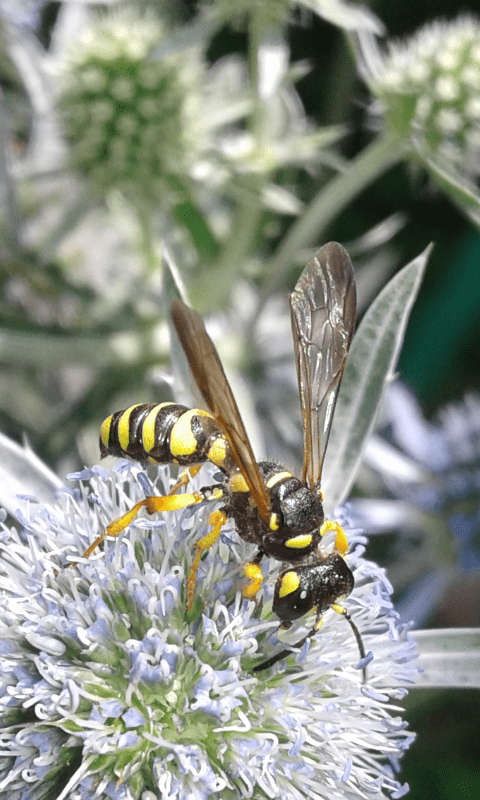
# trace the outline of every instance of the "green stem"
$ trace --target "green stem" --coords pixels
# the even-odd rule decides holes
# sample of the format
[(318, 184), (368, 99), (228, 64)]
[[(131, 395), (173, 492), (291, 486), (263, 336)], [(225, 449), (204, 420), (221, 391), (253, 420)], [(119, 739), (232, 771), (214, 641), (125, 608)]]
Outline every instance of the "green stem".
[(334, 218), (364, 189), (380, 175), (404, 157), (404, 147), (401, 141), (393, 135), (387, 133), (375, 140), (354, 159), (350, 163), (346, 171), (335, 176), (315, 197), (302, 215), (292, 226), (277, 251), (267, 263), (265, 269), (266, 278), (260, 299), (261, 306), (272, 292), (281, 282), (285, 274), (291, 267), (298, 252), (320, 241), (325, 230)]
[(258, 8), (250, 14), (249, 27), (248, 54), (249, 85), (252, 102), (252, 113), (249, 120), (249, 129), (258, 147), (261, 143), (263, 127), (263, 107), (261, 103), (259, 89), (259, 61), (260, 49), (264, 32), (264, 22), (262, 13)]
[(221, 308), (229, 297), (232, 283), (244, 264), (250, 251), (258, 229), (259, 221), (259, 195), (256, 185), (251, 186), (250, 201), (242, 200), (236, 210), (232, 224), (232, 233), (228, 238), (222, 249), (221, 256), (205, 273), (200, 275), (190, 290), (191, 299), (195, 308), (202, 313), (209, 312), (216, 308)]
[(152, 220), (150, 210), (145, 208), (137, 208), (137, 217), (139, 222), (141, 235), (140, 244), (140, 252), (143, 257), (147, 272), (147, 275), (150, 275), (160, 268), (161, 263), (161, 259), (156, 246), (156, 242), (152, 228)]
[(8, 168), (7, 155), (10, 144), (10, 138), (7, 124), (8, 112), (3, 93), (0, 88), (0, 191), (3, 196), (1, 206), (3, 209), (0, 220), (1, 226), (4, 230), (4, 239), (7, 245), (16, 250), (19, 249), (19, 238), (18, 234), (19, 226), (15, 193), (13, 182)]
[(166, 323), (152, 330), (129, 333), (107, 334), (72, 335), (52, 333), (32, 333), (9, 330), (2, 331), (0, 335), (0, 361), (17, 366), (50, 368), (74, 363), (85, 364), (96, 369), (103, 369), (107, 366), (132, 369), (139, 359), (150, 364), (158, 362), (165, 358), (168, 351), (168, 341)]
[[(200, 312), (204, 313), (223, 306), (230, 295), (232, 283), (237, 275), (242, 271), (252, 252), (262, 219), (262, 191), (265, 179), (261, 173), (246, 176), (240, 191), (229, 234), (216, 261), (206, 273), (200, 276), (190, 294), (195, 306)], [(265, 113), (265, 106), (260, 96), (259, 54), (262, 43), (266, 37), (272, 34), (267, 25), (264, 9), (260, 5), (251, 12), (249, 22), (248, 57), (249, 82), (252, 106), (252, 111), (248, 121), (249, 130), (258, 150), (262, 149), (264, 137)]]

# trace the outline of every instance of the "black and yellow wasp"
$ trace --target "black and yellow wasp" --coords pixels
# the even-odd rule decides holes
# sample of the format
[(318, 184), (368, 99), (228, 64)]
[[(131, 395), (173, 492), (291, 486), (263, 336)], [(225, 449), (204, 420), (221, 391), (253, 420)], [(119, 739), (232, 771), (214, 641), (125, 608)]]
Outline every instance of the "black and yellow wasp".
[[(86, 558), (107, 535), (119, 535), (143, 507), (150, 513), (171, 511), (206, 501), (221, 501), (222, 506), (209, 516), (210, 531), (195, 543), (195, 554), (186, 583), (186, 608), (192, 607), (196, 574), (203, 551), (214, 543), (227, 519), (233, 518), (238, 535), (258, 548), (254, 558), (243, 566), (248, 582), (243, 589), (243, 597), (254, 599), (263, 579), (259, 565), (265, 555), (286, 563), (275, 584), (273, 610), (284, 628), (313, 609), (317, 610), (314, 626), (295, 648), (319, 630), (322, 613), (330, 607), (347, 618), (356, 637), (361, 656), (365, 653), (358, 629), (340, 602), (353, 590), (354, 578), (344, 558), (348, 548), (345, 534), (337, 523), (325, 520), (320, 485), (323, 463), (338, 392), (353, 332), (355, 320), (356, 296), (352, 266), (348, 254), (338, 243), (327, 243), (306, 266), (289, 298), (303, 422), (304, 452), (301, 480), (277, 463), (256, 461), (235, 400), (218, 355), (200, 316), (177, 299), (171, 305), (171, 317), (195, 380), (210, 413), (174, 403), (139, 404), (113, 414), (102, 423), (100, 439), (101, 454), (161, 464), (173, 463), (186, 468), (168, 496), (147, 496), (125, 514), (110, 524), (84, 554)], [(192, 493), (177, 493), (208, 459), (224, 474), (223, 482)], [(322, 537), (327, 530), (336, 531), (333, 552), (326, 552), (321, 546)], [(290, 648), (275, 655), (255, 669), (267, 668), (290, 652)]]

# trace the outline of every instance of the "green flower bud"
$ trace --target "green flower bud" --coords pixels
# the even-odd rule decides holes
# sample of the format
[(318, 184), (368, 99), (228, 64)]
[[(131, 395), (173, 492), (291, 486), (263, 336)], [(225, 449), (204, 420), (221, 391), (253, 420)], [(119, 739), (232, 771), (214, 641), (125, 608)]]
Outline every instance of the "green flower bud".
[(424, 27), (407, 42), (390, 44), (388, 54), (383, 57), (365, 49), (363, 53), (370, 90), (379, 98), (384, 117), (390, 129), (402, 139), (409, 139), (419, 154), (426, 159), (443, 160), (452, 168), (461, 172), (478, 170), (477, 155), (480, 142), (480, 22), (473, 18), (463, 16), (452, 22), (437, 21)]
[(194, 54), (172, 54), (157, 60), (152, 52), (164, 34), (162, 23), (152, 15), (139, 17), (127, 12), (109, 14), (96, 21), (80, 35), (71, 52), (64, 72), (59, 106), (65, 134), (70, 146), (70, 161), (102, 193), (114, 188), (121, 190), (130, 201), (154, 202), (169, 196), (176, 177), (186, 174), (198, 151), (198, 137), (193, 134), (191, 121), (198, 104), (197, 84), (202, 67)]

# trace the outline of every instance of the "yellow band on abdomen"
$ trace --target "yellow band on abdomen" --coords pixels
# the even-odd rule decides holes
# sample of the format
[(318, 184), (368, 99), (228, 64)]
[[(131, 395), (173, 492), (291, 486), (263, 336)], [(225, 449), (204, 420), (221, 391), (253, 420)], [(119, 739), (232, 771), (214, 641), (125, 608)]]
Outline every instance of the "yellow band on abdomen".
[(163, 402), (163, 403), (156, 405), (147, 415), (142, 426), (142, 446), (146, 453), (148, 453), (154, 448), (156, 443), (155, 430), (158, 413), (163, 408), (174, 405), (176, 404), (172, 402)]
[(118, 423), (117, 432), (118, 442), (122, 450), (126, 451), (128, 448), (130, 440), (130, 418), (132, 411), (141, 404), (134, 404), (123, 412), (119, 419)]
[(201, 416), (210, 417), (211, 415), (200, 409), (191, 409), (182, 414), (182, 415), (173, 426), (170, 438), (170, 449), (172, 456), (177, 457), (193, 455), (197, 448), (197, 441), (192, 431), (192, 419), (196, 416)]

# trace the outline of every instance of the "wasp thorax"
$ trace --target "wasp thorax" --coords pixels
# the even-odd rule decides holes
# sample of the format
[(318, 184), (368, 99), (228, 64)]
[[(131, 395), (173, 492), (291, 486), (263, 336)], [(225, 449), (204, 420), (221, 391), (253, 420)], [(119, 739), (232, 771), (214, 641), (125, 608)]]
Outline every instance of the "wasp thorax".
[(283, 524), (293, 530), (298, 534), (309, 532), (320, 527), (324, 521), (324, 513), (322, 503), (318, 494), (309, 489), (306, 485), (298, 481), (299, 486), (293, 490), (280, 497), (280, 508), (282, 516)]

